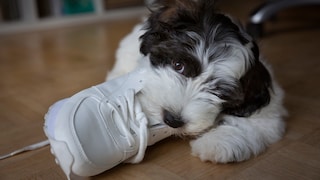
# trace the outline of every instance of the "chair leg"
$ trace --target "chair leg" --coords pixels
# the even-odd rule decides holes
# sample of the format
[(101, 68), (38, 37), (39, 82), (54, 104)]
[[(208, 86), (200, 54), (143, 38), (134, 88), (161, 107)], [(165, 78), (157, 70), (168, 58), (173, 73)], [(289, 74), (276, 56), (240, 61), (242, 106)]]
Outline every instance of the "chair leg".
[(253, 33), (251, 34), (256, 37), (261, 37), (263, 34), (263, 28), (262, 24), (268, 20), (272, 17), (277, 13), (282, 10), (292, 7), (304, 5), (314, 5), (319, 4), (320, 6), (320, 0), (272, 0), (274, 1), (269, 1), (263, 4), (251, 13), (250, 17), (249, 22), (247, 25), (247, 29), (249, 33)]

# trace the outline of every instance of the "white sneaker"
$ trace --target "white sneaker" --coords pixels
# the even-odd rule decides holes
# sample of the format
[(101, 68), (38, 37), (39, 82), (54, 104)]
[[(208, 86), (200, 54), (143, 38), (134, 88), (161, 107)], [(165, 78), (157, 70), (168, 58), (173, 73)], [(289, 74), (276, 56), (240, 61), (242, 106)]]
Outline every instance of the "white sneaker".
[(171, 135), (168, 126), (157, 122), (148, 121), (144, 114), (138, 100), (134, 97), (142, 89), (146, 75), (144, 70), (138, 70), (115, 79), (84, 90), (69, 98), (59, 101), (51, 106), (45, 117), (45, 123), (44, 130), (50, 142), (51, 148), (51, 152), (55, 155), (57, 164), (61, 166), (65, 174), (69, 177), (74, 174), (80, 176), (93, 176), (105, 171), (117, 165), (122, 162), (138, 163), (143, 159), (146, 147), (155, 143)]

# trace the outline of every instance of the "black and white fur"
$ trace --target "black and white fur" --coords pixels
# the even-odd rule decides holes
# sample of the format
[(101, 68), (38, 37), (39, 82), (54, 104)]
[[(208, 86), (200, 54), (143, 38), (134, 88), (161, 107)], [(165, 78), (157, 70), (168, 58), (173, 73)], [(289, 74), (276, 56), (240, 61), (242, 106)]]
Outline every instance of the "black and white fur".
[(220, 13), (215, 9), (213, 0), (163, 0), (156, 1), (152, 8), (150, 17), (144, 23), (137, 26), (121, 43), (117, 53), (117, 60), (114, 68), (108, 75), (108, 80), (130, 71), (140, 64), (149, 70), (149, 76), (142, 91), (138, 97), (148, 118), (164, 122), (171, 127), (175, 135), (188, 136), (195, 138), (191, 141), (192, 154), (204, 161), (209, 161), (222, 163), (243, 161), (262, 152), (271, 144), (281, 139), (285, 130), (285, 124), (282, 118), (286, 113), (282, 103), (284, 94), (282, 90), (273, 78), (269, 68), (261, 58), (257, 44), (243, 29), (229, 17)]

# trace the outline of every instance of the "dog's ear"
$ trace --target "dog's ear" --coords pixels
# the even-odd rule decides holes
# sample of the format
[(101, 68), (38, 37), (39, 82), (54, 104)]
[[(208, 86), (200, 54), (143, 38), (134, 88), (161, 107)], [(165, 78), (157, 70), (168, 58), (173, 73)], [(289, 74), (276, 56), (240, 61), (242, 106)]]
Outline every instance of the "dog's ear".
[(251, 65), (247, 72), (241, 77), (238, 83), (239, 87), (237, 89), (236, 93), (230, 94), (236, 97), (229, 97), (229, 99), (225, 98), (226, 102), (223, 106), (224, 110), (222, 111), (227, 114), (243, 117), (246, 117), (252, 114), (252, 113), (268, 104), (270, 101), (270, 91), (272, 88), (271, 77), (267, 69), (259, 59), (259, 48), (255, 42), (250, 42), (254, 44), (251, 49), (253, 56), (254, 60), (253, 60)]
[(140, 50), (142, 54), (146, 55), (151, 52), (151, 48), (160, 43), (169, 39), (176, 34), (178, 29), (187, 26), (184, 24), (191, 23), (196, 23), (196, 12), (194, 7), (198, 5), (196, 2), (188, 0), (157, 0), (149, 6), (151, 13), (147, 21), (145, 26), (146, 32), (140, 37), (141, 43)]
[(177, 20), (181, 21), (181, 16), (193, 16), (196, 12), (197, 8), (194, 7), (198, 5), (196, 2), (188, 0), (156, 0), (149, 8), (152, 13), (153, 14), (157, 14), (158, 16), (157, 22), (165, 23), (169, 25), (174, 25), (178, 21)]

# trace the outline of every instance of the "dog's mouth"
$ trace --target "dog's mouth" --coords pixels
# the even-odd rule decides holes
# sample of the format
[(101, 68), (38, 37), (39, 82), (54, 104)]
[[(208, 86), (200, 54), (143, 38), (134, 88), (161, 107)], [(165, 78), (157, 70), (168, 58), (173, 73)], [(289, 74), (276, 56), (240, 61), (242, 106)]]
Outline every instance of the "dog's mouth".
[(179, 128), (183, 126), (184, 126), (185, 123), (180, 116), (177, 115), (168, 111), (169, 110), (164, 110), (163, 113), (163, 121), (169, 126), (173, 128)]

